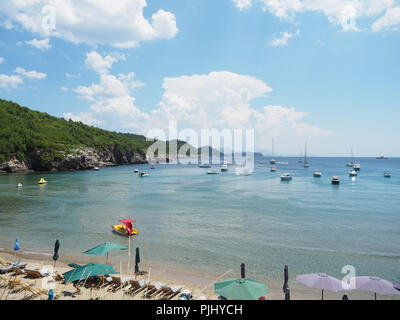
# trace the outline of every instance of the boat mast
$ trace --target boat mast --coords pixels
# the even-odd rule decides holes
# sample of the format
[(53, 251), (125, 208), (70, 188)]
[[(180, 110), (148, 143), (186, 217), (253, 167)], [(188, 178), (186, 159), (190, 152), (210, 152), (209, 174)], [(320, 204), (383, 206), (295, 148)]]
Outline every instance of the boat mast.
[(305, 144), (305, 150), (304, 159), (304, 163), (307, 163), (306, 157), (307, 151), (307, 144)]
[(274, 157), (274, 139), (272, 139), (272, 160)]

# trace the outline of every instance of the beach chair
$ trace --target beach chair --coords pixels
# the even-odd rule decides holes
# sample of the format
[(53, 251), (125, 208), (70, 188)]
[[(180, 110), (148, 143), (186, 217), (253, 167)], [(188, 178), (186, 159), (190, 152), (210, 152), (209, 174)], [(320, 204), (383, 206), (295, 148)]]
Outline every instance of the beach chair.
[(111, 276), (111, 281), (109, 291), (113, 291), (114, 292), (122, 288), (123, 287), (123, 283), (120, 277), (117, 277)]
[(161, 288), (166, 284), (157, 282), (158, 283), (148, 283), (144, 295), (145, 298), (152, 299), (157, 297), (162, 291)]
[(0, 268), (0, 274), (4, 274), (15, 271), (16, 269), (17, 268), (21, 270), (25, 268), (26, 267), (26, 263), (22, 263), (16, 262), (17, 263), (10, 264)]
[(151, 282), (149, 281), (143, 280), (137, 281), (139, 280), (129, 280), (130, 286), (128, 290), (128, 294), (133, 295), (135, 295), (147, 288), (147, 285)]
[(177, 285), (173, 286), (163, 286), (161, 289), (162, 293), (161, 294), (161, 298), (159, 298), (163, 300), (167, 300), (171, 299), (177, 295), (182, 290), (182, 286), (178, 286)]
[(29, 278), (36, 279), (43, 278), (49, 275), (48, 273), (42, 271), (42, 270), (30, 268), (26, 268), (22, 271), (24, 271), (24, 274), (26, 274), (26, 277)]

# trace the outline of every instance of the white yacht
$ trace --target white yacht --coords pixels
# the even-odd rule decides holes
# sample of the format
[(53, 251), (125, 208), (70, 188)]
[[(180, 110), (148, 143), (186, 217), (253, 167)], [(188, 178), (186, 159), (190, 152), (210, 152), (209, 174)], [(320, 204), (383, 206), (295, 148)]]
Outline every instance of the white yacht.
[(346, 166), (349, 167), (354, 167), (355, 161), (354, 163), (353, 148), (351, 148), (351, 161), (349, 162), (347, 162)]
[(92, 169), (95, 171), (99, 171), (100, 169), (100, 168), (96, 166)]
[(23, 187), (22, 183), (18, 183), (17, 186), (17, 188), (22, 188)]
[(277, 170), (278, 169), (274, 166), (273, 165), (270, 169), (271, 172), (276, 172)]
[(358, 175), (357, 171), (353, 169), (354, 170), (349, 171), (349, 175), (350, 177), (354, 177)]
[(340, 182), (340, 180), (338, 176), (335, 176), (333, 177), (331, 182), (333, 183), (331, 184), (338, 185)]
[(223, 166), (222, 164), (220, 168), (222, 172), (228, 171), (228, 165), (226, 164), (223, 164)]
[(385, 172), (384, 175), (385, 178), (390, 178), (391, 177), (391, 173), (389, 172)]
[(307, 144), (305, 144), (305, 150), (304, 159), (303, 164), (304, 162), (304, 167), (307, 168), (309, 167), (309, 163), (307, 161)]
[(322, 172), (318, 170), (316, 170), (315, 172), (314, 170), (313, 176), (316, 177), (321, 177), (322, 176)]
[(211, 165), (207, 163), (203, 163), (205, 164), (200, 164), (199, 167), (202, 168), (211, 168)]
[(215, 170), (210, 170), (206, 172), (208, 173), (206, 174), (213, 175), (220, 174)]
[(359, 171), (360, 171), (360, 162), (359, 164), (358, 162), (353, 165), (354, 170)]
[(292, 180), (292, 176), (288, 173), (286, 173), (280, 176), (281, 181), (288, 181)]

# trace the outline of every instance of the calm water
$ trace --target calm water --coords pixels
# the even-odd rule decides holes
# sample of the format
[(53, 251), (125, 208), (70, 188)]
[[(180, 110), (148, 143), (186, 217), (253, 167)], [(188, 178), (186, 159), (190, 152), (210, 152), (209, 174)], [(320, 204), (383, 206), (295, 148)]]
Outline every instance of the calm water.
[[(126, 243), (126, 239), (112, 233), (109, 228), (121, 218), (135, 217), (140, 234), (133, 245), (141, 248), (142, 258), (171, 265), (189, 266), (194, 269), (214, 273), (222, 273), (245, 262), (249, 274), (273, 281), (281, 278), (284, 264), (288, 264), (292, 274), (323, 272), (340, 277), (342, 267), (349, 264), (356, 267), (358, 275), (377, 275), (392, 281), (400, 281), (400, 159), (379, 160), (366, 158), (360, 159), (361, 169), (358, 177), (352, 180), (349, 176), (345, 158), (310, 158), (310, 168), (306, 169), (293, 158), (278, 158), (277, 161), (288, 161), (289, 165), (279, 165), (276, 173), (269, 172), (268, 158), (262, 165), (257, 158), (255, 172), (250, 176), (236, 176), (232, 165), (228, 172), (215, 176), (206, 175), (206, 170), (196, 166), (172, 165), (157, 165), (157, 170), (150, 170), (148, 165), (112, 167), (94, 171), (30, 174), (0, 174), (0, 247), (12, 250), (14, 238), (18, 236), (23, 250), (51, 252), (55, 237), (52, 232), (60, 232), (61, 252), (78, 253), (104, 241)], [(134, 167), (151, 172), (148, 178), (139, 178), (133, 172)], [(294, 177), (290, 183), (280, 182), (279, 175), (289, 171)], [(338, 175), (342, 181), (339, 186), (330, 185), (332, 175)], [(323, 170), (323, 178), (312, 178), (313, 169)], [(39, 187), (36, 183), (43, 176), (49, 181), (48, 185)], [(393, 178), (383, 178), (385, 170), (391, 171)], [(22, 189), (15, 188), (18, 182), (25, 184)]]

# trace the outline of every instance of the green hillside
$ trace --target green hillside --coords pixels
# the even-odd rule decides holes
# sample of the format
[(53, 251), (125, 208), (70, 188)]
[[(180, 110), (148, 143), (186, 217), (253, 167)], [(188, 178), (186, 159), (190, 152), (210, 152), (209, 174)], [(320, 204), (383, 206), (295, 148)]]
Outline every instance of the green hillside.
[(85, 146), (94, 148), (97, 150), (102, 150), (106, 148), (113, 148), (123, 151), (132, 151), (141, 154), (145, 154), (146, 148), (152, 142), (147, 142), (145, 136), (130, 134), (113, 132), (86, 125), (80, 122), (68, 121), (62, 118), (58, 118), (45, 113), (31, 110), (12, 102), (0, 99), (0, 162), (9, 160), (12, 156), (24, 161), (27, 153), (38, 150), (42, 151), (42, 161), (52, 161), (64, 155), (59, 151), (69, 152), (78, 147)]

